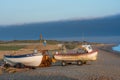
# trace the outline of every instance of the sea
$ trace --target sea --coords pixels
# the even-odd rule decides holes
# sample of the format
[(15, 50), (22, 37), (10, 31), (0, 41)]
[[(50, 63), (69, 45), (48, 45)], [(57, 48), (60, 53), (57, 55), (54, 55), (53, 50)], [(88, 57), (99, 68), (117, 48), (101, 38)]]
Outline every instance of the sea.
[(112, 50), (120, 52), (120, 44), (111, 48), (114, 49)]

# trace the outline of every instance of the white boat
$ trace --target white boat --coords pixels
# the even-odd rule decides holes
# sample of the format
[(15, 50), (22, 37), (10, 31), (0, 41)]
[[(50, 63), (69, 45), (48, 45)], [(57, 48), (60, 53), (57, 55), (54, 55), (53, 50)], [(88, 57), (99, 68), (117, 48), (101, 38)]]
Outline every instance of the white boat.
[(63, 61), (62, 65), (65, 65), (65, 62), (69, 61), (67, 62), (76, 61), (77, 61), (79, 65), (81, 63), (82, 65), (83, 61), (85, 63), (88, 61), (95, 61), (97, 59), (98, 51), (91, 49), (93, 48), (89, 45), (82, 45), (82, 46), (85, 50), (86, 51), (81, 50), (81, 49), (76, 51), (75, 53), (71, 53), (69, 52), (65, 53), (61, 53), (57, 52), (54, 56), (55, 59), (59, 61)]
[(55, 59), (58, 60), (66, 60), (71, 61), (72, 60), (77, 61), (78, 60), (87, 61), (88, 60), (93, 61), (97, 59), (97, 56), (98, 52), (97, 51), (93, 51), (89, 53), (72, 53), (62, 54), (62, 53), (54, 55)]
[(5, 64), (8, 64), (12, 66), (19, 65), (21, 64), (27, 66), (32, 66), (36, 67), (40, 65), (42, 61), (43, 55), (40, 53), (32, 53), (32, 54), (18, 55), (4, 55), (4, 60)]

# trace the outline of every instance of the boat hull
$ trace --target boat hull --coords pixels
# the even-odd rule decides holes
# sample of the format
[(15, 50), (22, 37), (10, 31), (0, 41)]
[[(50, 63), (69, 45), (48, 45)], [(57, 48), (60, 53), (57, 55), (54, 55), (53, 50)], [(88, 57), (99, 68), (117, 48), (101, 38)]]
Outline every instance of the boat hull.
[(15, 56), (9, 57), (11, 56), (7, 57), (9, 56), (4, 56), (4, 61), (9, 64), (14, 65), (17, 63), (21, 63), (27, 66), (36, 66), (36, 67), (40, 65), (42, 61), (43, 55), (33, 55), (35, 56), (31, 56), (21, 57), (13, 57)]
[(98, 52), (97, 51), (93, 51), (89, 53), (82, 53), (84, 54), (79, 53), (73, 54), (58, 54), (54, 55), (54, 58), (57, 60), (61, 60), (66, 61), (64, 60), (69, 61), (73, 61), (71, 60), (78, 61), (78, 60), (85, 61), (89, 61), (87, 60), (93, 61), (97, 59)]

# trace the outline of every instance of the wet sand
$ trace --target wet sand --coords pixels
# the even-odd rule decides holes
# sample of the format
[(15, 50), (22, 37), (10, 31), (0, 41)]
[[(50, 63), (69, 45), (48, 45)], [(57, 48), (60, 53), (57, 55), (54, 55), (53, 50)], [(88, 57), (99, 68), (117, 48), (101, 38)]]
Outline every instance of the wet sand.
[(13, 73), (4, 73), (0, 75), (0, 80), (120, 80), (120, 56), (115, 54), (115, 52), (111, 50), (110, 49), (111, 45), (106, 45), (102, 46), (96, 46), (95, 49), (97, 49), (99, 52), (97, 61), (91, 62), (87, 62), (89, 63), (81, 66), (77, 66), (76, 64), (69, 65), (62, 67), (64, 66), (60, 66), (62, 65), (58, 63), (52, 65), (51, 67), (40, 68), (34, 69), (36, 70), (31, 70), (19, 72)]

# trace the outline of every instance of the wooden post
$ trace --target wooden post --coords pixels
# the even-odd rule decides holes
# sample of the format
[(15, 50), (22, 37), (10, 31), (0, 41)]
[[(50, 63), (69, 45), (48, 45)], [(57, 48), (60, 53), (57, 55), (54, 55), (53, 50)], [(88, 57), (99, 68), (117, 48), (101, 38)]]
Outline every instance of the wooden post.
[(40, 44), (41, 46), (42, 38), (42, 34), (40, 34)]

